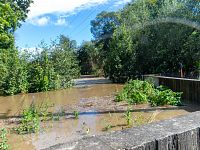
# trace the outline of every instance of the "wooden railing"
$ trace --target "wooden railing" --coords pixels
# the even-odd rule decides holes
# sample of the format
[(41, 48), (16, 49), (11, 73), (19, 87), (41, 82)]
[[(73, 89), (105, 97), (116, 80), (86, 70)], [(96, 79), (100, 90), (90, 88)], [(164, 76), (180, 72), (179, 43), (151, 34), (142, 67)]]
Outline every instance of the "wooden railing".
[(153, 82), (156, 85), (163, 85), (168, 87), (174, 91), (179, 92), (183, 92), (182, 97), (182, 99), (186, 101), (187, 102), (196, 103), (200, 104), (200, 80), (193, 79), (177, 78), (169, 77), (154, 75), (145, 75), (144, 78), (145, 80), (149, 80)]

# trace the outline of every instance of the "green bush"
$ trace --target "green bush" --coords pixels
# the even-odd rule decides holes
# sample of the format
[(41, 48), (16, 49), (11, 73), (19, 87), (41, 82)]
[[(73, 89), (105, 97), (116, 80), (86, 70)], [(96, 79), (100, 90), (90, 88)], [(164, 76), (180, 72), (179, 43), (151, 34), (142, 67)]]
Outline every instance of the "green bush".
[(153, 85), (145, 81), (135, 80), (130, 80), (125, 86), (121, 92), (116, 96), (116, 100), (117, 102), (125, 100), (126, 101), (130, 104), (135, 104), (135, 103), (137, 104), (146, 103), (148, 102), (148, 98), (152, 93), (154, 89), (153, 90)]
[(153, 106), (171, 105), (175, 105), (176, 106), (181, 104), (181, 94), (183, 94), (178, 92), (174, 92), (166, 87), (160, 86), (156, 88), (155, 89), (154, 85), (146, 81), (134, 80), (130, 80), (124, 87), (122, 91), (118, 94), (117, 93), (115, 101), (119, 102), (120, 101), (126, 101), (130, 104), (140, 104), (149, 103)]
[(166, 89), (165, 87), (164, 89), (161, 87), (159, 87), (153, 91), (155, 92), (153, 93), (152, 94), (149, 98), (151, 105), (154, 106), (170, 105), (172, 105), (176, 106), (181, 104), (181, 94), (183, 93), (178, 92), (174, 92), (170, 89)]

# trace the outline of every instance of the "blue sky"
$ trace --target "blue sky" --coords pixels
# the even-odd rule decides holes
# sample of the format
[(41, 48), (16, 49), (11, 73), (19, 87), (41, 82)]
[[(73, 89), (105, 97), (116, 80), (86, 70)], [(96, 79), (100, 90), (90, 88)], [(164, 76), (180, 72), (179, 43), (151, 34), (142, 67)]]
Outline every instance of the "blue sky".
[(28, 18), (25, 23), (23, 23), (21, 27), (15, 32), (16, 45), (21, 48), (33, 48), (37, 47), (39, 43), (43, 40), (48, 44), (58, 36), (61, 34), (63, 34), (77, 41), (78, 45), (84, 41), (91, 40), (92, 36), (90, 32), (90, 21), (94, 19), (96, 15), (102, 11), (115, 11), (121, 9), (127, 3), (132, 0), (34, 0), (34, 4), (31, 5), (29, 15), (28, 13)]

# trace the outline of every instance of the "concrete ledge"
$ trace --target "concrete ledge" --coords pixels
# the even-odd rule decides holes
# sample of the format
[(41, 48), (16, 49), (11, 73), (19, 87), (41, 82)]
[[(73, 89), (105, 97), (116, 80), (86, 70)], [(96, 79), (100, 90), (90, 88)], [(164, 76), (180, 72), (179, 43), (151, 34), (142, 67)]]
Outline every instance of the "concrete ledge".
[(80, 140), (69, 143), (60, 144), (46, 149), (47, 150), (105, 150), (200, 150), (200, 138), (199, 140), (200, 134), (200, 112), (196, 112), (188, 115), (183, 116), (179, 117), (169, 120), (162, 121), (155, 123), (149, 124), (139, 127), (132, 128), (103, 135), (97, 136), (87, 137)]

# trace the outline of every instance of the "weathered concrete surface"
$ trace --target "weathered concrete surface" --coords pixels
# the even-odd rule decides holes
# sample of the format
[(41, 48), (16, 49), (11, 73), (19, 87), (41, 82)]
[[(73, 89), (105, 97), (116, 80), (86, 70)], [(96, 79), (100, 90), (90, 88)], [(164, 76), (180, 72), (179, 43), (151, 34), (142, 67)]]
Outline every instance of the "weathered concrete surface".
[(90, 137), (87, 137), (78, 141), (76, 141), (69, 143), (61, 144), (45, 149), (48, 150), (100, 150), (98, 149), (105, 150), (110, 150), (114, 149), (119, 150), (200, 150), (200, 141), (199, 137), (200, 137), (199, 131), (200, 127), (200, 112), (196, 112), (188, 115), (172, 119), (150, 124), (144, 126), (132, 128), (103, 135)]

